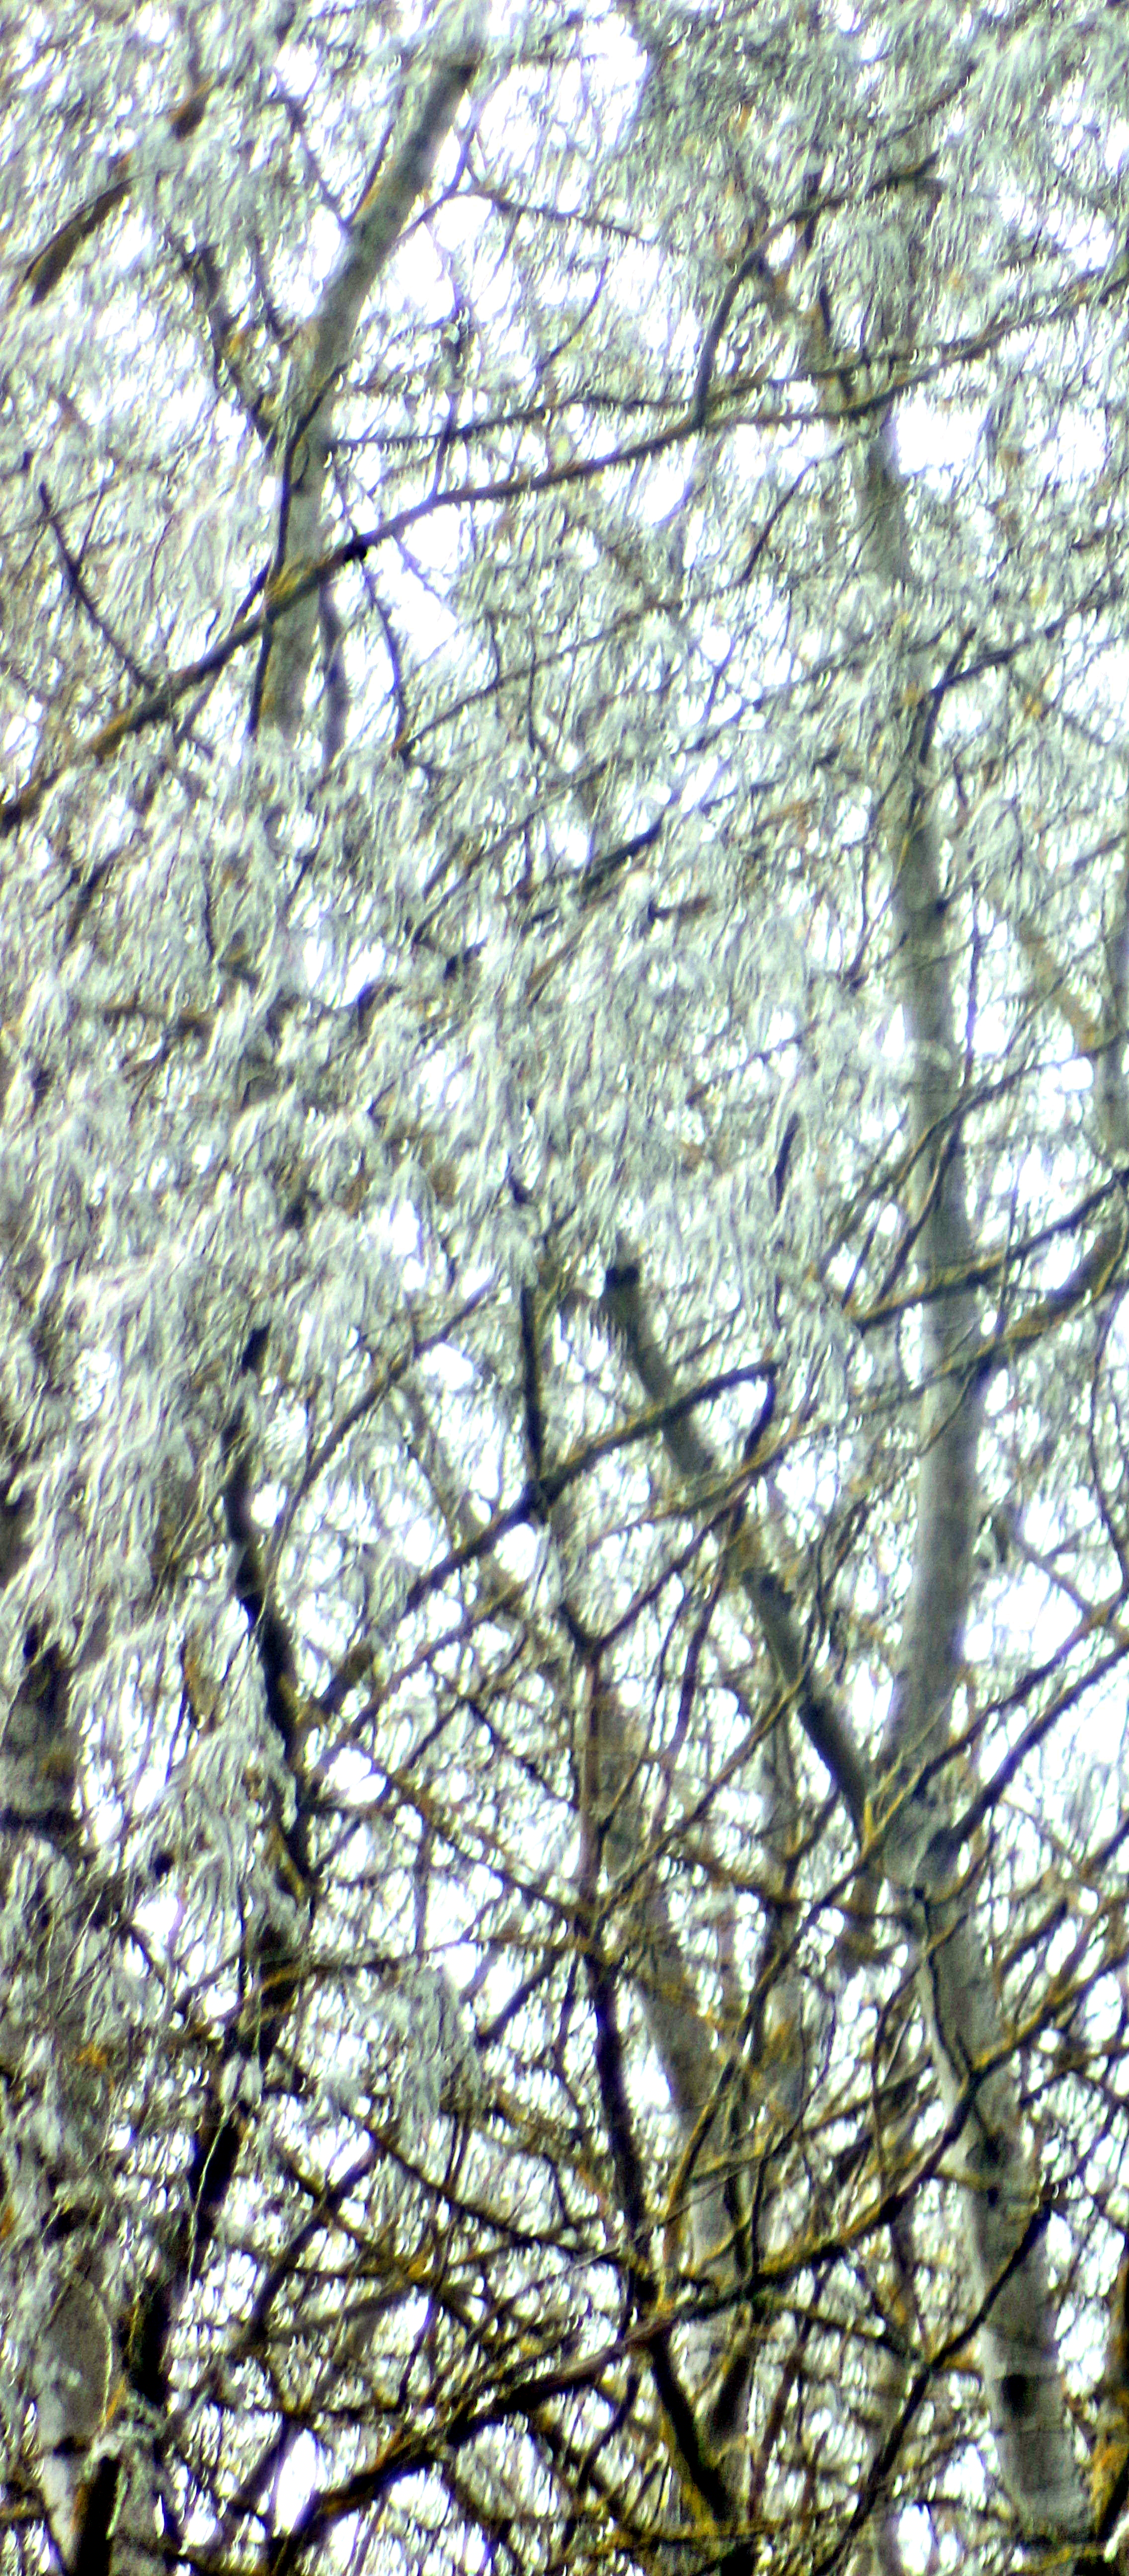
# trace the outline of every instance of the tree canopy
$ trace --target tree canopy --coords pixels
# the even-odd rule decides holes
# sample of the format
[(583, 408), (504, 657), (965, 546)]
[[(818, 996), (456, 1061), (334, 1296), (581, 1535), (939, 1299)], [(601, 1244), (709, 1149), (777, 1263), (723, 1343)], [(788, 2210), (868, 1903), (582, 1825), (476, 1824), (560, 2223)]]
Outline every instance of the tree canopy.
[(635, 0), (398, 8), (389, 0), (34, 0), (0, 11), (4, 270), (0, 413), (0, 2558), (15, 2576), (303, 2576), (316, 2569), (894, 2575), (1112, 2565), (1129, 2496), (1129, 1459), (1129, 762), (1124, 625), (1129, 547), (1129, 18), (1120, 0)]

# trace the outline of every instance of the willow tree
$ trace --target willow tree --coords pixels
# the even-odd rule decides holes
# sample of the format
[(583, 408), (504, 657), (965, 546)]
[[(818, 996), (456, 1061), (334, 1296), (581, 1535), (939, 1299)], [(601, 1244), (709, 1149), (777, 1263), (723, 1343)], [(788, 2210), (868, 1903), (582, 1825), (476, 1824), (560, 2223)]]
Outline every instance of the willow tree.
[(376, 6), (61, 1), (4, 17), (0, 1158), (1, 2547), (13, 2569), (301, 2576), (313, 2567), (876, 2571), (1105, 2565), (1129, 2496), (1129, 1771), (1121, 1711), (1128, 1646), (1129, 753), (1122, 630), (1129, 540), (1129, 21), (1109, 5), (608, 6), (414, 17)]

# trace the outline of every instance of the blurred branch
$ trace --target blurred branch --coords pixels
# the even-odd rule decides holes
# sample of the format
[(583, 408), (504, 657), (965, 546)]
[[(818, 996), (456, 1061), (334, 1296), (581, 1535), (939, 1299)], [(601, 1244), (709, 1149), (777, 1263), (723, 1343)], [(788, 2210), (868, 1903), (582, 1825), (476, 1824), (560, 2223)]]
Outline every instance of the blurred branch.
[[(93, 235), (131, 192), (136, 174), (136, 153), (129, 152), (114, 157), (107, 182), (42, 244), (20, 271), (15, 292), (27, 291), (33, 304), (42, 303), (65, 273), (81, 244)], [(199, 126), (213, 85), (202, 80), (167, 114), (167, 130), (178, 139), (185, 139)]]
[[(858, 1835), (862, 1835), (870, 1788), (869, 1768), (828, 1686), (814, 1675), (790, 1598), (764, 1554), (755, 1526), (743, 1518), (730, 1543), (729, 1560), (761, 1627), (779, 1682), (794, 1696), (797, 1713), (813, 1747), (836, 1783)], [(609, 1324), (653, 1408), (640, 1429), (661, 1432), (673, 1462), (695, 1501), (719, 1489), (725, 1482), (713, 1453), (690, 1419), (693, 1400), (677, 1395), (673, 1375), (650, 1327), (642, 1301), (639, 1263), (625, 1251), (607, 1271), (602, 1305)]]

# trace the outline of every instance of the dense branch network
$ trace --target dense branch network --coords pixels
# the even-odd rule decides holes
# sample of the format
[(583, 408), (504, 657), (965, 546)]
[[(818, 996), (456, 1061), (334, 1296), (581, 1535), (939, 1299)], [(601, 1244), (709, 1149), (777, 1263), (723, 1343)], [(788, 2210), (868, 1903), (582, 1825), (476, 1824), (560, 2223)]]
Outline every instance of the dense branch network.
[(3, 379), (0, 1332), (0, 2277), (4, 2567), (121, 2576), (162, 2566), (285, 2576), (346, 2552), (358, 2567), (919, 2572), (1111, 2563), (1129, 2490), (1125, 2293), (1129, 1878), (1120, 1690), (1129, 1637), (1124, 1056), (1129, 930), (1120, 646), (1129, 486), (1120, 385), (1129, 209), (1118, 139), (1129, 39), (1117, 8), (1035, 8), (966, 24), (947, 7), (531, 14), (227, 13), (201, 0), (167, 33), (77, 6), (15, 32), (4, 94), (12, 270)]

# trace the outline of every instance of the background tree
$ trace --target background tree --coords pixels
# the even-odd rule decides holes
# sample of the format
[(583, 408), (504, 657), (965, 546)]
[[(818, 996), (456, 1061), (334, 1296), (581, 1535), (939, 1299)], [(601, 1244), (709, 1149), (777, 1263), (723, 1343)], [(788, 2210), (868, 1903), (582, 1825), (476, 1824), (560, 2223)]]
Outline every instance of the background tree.
[(531, 9), (506, 15), (62, 1), (4, 18), (3, 666), (0, 1077), (0, 1761), (3, 2548), (14, 2567), (284, 2576), (313, 2567), (917, 2570), (1106, 2564), (1129, 2493), (1126, 2307), (1127, 1371), (1129, 828), (1124, 656), (1129, 28), (1121, 6)]

